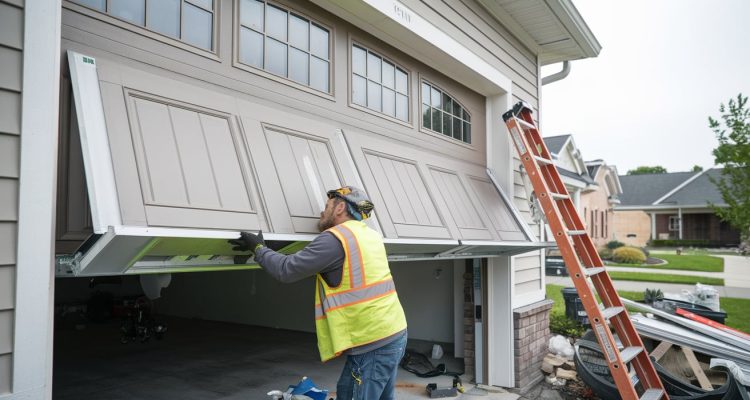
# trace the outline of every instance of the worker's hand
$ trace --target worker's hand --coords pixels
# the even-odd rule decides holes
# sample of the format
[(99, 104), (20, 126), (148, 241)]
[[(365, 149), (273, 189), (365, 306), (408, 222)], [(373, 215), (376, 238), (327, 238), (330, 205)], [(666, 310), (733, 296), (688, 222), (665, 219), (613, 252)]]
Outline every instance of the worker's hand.
[(246, 231), (242, 231), (238, 239), (233, 239), (228, 241), (233, 247), (233, 251), (250, 252), (255, 253), (259, 247), (265, 246), (264, 237), (263, 239), (262, 231), (259, 231), (257, 235)]

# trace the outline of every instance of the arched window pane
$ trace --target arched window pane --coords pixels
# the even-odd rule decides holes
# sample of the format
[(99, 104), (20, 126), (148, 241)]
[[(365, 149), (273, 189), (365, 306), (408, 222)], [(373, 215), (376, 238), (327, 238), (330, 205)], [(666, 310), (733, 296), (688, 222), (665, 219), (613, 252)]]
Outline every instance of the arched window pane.
[(316, 56), (325, 60), (330, 60), (329, 51), (329, 32), (326, 30), (312, 23), (310, 33), (310, 45), (311, 53)]
[(267, 4), (266, 7), (266, 33), (271, 36), (280, 41), (287, 42), (287, 12), (274, 6)]
[(389, 62), (383, 60), (382, 69), (382, 82), (384, 86), (393, 89), (395, 88), (395, 66)]
[(352, 50), (352, 69), (354, 73), (362, 76), (366, 76), (367, 60), (367, 52), (363, 49), (353, 45)]
[(309, 35), (310, 25), (308, 21), (294, 15), (290, 15), (289, 36), (289, 43), (298, 48), (307, 51), (309, 50)]
[(377, 82), (381, 82), (381, 58), (371, 53), (368, 53), (367, 58), (367, 78)]
[(252, 29), (262, 32), (264, 28), (264, 3), (256, 0), (241, 0), (240, 7), (240, 16), (241, 24)]

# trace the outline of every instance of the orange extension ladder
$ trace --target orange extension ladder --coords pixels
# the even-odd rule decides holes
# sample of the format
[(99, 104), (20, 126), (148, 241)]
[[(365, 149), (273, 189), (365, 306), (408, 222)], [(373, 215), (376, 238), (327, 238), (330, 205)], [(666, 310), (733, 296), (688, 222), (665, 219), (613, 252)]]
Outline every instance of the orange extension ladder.
[[(647, 400), (669, 399), (662, 383), (626, 310), (622, 303), (566, 188), (532, 117), (532, 110), (527, 104), (520, 102), (502, 116), (530, 179), (536, 196), (540, 204), (586, 312), (620, 394), (623, 400)], [(603, 304), (602, 310), (586, 279), (590, 278)], [(623, 347), (619, 350), (608, 323), (613, 327)], [(637, 380), (629, 375), (628, 364), (632, 364)]]

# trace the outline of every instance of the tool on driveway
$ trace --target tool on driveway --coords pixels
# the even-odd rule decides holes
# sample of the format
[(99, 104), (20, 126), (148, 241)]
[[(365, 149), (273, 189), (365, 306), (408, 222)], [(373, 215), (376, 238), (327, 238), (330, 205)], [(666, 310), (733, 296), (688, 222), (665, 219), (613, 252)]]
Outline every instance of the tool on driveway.
[[(519, 102), (502, 116), (523, 164), (570, 275), (588, 316), (593, 330), (602, 349), (608, 366), (614, 379), (619, 393), (623, 400), (647, 400), (669, 399), (662, 383), (626, 310), (582, 221), (532, 117), (532, 110), (525, 102)], [(612, 325), (624, 347), (620, 351), (608, 324)], [(602, 310), (588, 283), (590, 278), (603, 304)], [(628, 371), (628, 364), (632, 365), (637, 376), (631, 381)]]
[(271, 396), (272, 400), (325, 400), (328, 394), (328, 390), (318, 388), (311, 379), (305, 377), (296, 385), (290, 385), (284, 393), (279, 390), (274, 390), (267, 393), (268, 396)]
[(426, 386), (426, 390), (430, 398), (435, 398), (456, 397), (460, 391), (460, 393), (464, 393), (464, 388), (459, 377), (454, 377), (452, 387), (448, 388), (438, 388), (436, 383), (431, 383)]

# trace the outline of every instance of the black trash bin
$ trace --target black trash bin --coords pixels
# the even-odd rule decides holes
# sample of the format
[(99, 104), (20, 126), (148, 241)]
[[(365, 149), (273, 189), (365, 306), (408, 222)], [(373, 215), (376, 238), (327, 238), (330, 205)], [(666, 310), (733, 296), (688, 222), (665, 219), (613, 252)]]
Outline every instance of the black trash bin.
[(568, 287), (561, 290), (565, 303), (566, 316), (570, 319), (578, 322), (584, 325), (589, 325), (589, 320), (586, 312), (581, 300), (578, 295), (577, 290), (573, 287)]

